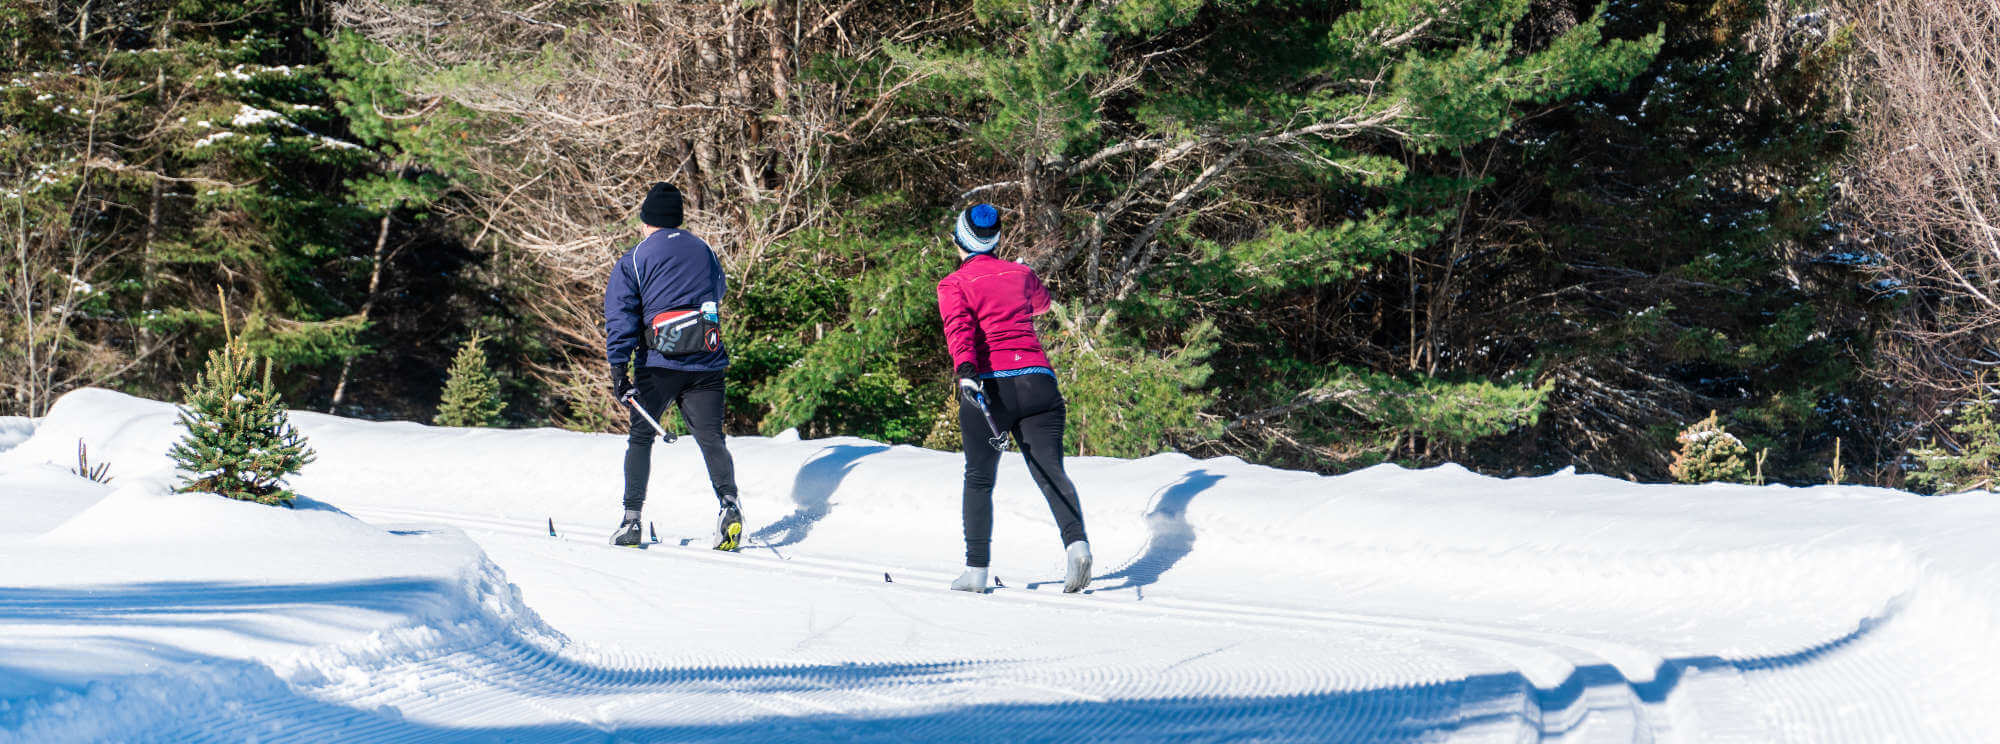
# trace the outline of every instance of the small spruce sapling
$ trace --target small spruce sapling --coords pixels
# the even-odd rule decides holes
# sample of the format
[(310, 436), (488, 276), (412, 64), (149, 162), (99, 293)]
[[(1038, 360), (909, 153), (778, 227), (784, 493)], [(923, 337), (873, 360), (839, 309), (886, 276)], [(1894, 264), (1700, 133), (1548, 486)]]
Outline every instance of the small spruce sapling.
[(1966, 404), (1949, 430), (1957, 435), (1956, 447), (1935, 444), (1909, 452), (1921, 467), (1909, 475), (1910, 481), (1919, 487), (1938, 493), (1956, 493), (1975, 490), (2000, 490), (2000, 419), (1996, 419), (1993, 399), (1982, 383), (1979, 395)]
[(1680, 447), (1670, 468), (1670, 472), (1677, 481), (1684, 483), (1702, 483), (1716, 481), (1743, 483), (1753, 482), (1753, 476), (1743, 457), (1749, 452), (1742, 442), (1727, 432), (1719, 422), (1718, 414), (1712, 411), (1710, 416), (1688, 427), (1677, 436)]
[(232, 339), (222, 348), (211, 352), (205, 369), (192, 386), (184, 388), (186, 401), (180, 408), (179, 423), (188, 433), (168, 452), (182, 475), (177, 492), (212, 492), (233, 499), (288, 506), (297, 495), (284, 487), (284, 479), (314, 460), (315, 455), (292, 425), (270, 378), (271, 364), (266, 359), (261, 379), (257, 375), (257, 361), (239, 339)]
[(504, 404), (500, 397), (499, 383), (489, 367), (481, 345), (484, 340), (482, 336), (475, 334), (462, 345), (453, 361), (434, 423), (441, 426), (472, 427), (492, 427), (499, 423)]

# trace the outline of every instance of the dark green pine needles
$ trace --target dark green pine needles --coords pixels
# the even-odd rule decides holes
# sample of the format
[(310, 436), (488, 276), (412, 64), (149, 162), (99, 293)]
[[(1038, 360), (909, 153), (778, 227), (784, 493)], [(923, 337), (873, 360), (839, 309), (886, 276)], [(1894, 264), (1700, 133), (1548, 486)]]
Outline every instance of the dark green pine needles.
[(284, 480), (316, 457), (289, 420), (271, 381), (268, 359), (260, 379), (256, 361), (239, 339), (211, 353), (205, 369), (193, 386), (185, 388), (186, 401), (180, 410), (179, 422), (188, 432), (169, 452), (182, 476), (178, 492), (211, 492), (235, 499), (288, 507), (296, 495), (284, 487)]
[(489, 367), (481, 345), (484, 339), (477, 334), (463, 344), (454, 359), (434, 422), (441, 426), (472, 427), (489, 427), (497, 425), (504, 405), (499, 395), (499, 383)]

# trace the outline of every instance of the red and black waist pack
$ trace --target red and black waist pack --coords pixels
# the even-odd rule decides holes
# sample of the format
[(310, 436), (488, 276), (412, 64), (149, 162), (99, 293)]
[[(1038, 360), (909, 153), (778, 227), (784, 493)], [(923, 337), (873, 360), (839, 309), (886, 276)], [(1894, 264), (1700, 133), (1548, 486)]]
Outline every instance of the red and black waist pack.
[(722, 347), (720, 324), (715, 315), (703, 312), (698, 308), (682, 308), (659, 313), (653, 317), (646, 332), (649, 347), (663, 355), (674, 356), (697, 354), (719, 351)]

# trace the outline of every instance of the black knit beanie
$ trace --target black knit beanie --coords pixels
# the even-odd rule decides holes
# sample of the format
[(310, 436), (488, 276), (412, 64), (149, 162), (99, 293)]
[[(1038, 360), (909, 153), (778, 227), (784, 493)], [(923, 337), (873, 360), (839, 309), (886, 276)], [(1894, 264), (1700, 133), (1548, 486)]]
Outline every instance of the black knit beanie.
[(678, 228), (683, 222), (683, 204), (682, 195), (675, 186), (665, 182), (658, 182), (651, 187), (641, 207), (640, 216), (643, 222), (647, 225), (659, 228)]

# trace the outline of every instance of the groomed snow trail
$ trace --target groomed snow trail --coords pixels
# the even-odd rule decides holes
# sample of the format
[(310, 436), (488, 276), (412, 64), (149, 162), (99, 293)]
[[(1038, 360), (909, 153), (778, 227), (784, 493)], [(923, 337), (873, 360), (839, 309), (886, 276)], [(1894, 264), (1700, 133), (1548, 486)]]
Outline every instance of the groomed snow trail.
[[(658, 448), (649, 513), (662, 541), (641, 551), (602, 545), (617, 510), (619, 438), (552, 431), (470, 431), (294, 414), (321, 456), (295, 484), (328, 508), (296, 512), (162, 495), (172, 408), (100, 390), (68, 395), (25, 443), (0, 456), (0, 507), (23, 517), (0, 529), (0, 739), (545, 741), (764, 740), (1157, 740), (1567, 742), (1982, 741), (1993, 732), (2000, 549), (1988, 544), (2000, 520), (1994, 498), (1923, 499), (1878, 489), (1642, 486), (1586, 475), (1498, 481), (1451, 467), (1414, 471), (1384, 466), (1330, 479), (1219, 458), (1072, 459), (1101, 574), (1088, 595), (1060, 594), (1061, 550), (1041, 501), (1016, 459), (997, 489), (994, 574), (1007, 586), (983, 597), (944, 591), (958, 563), (958, 455), (856, 440), (732, 439), (752, 539), (739, 555), (703, 550), (715, 508), (692, 444)], [(79, 481), (55, 467), (81, 438), (114, 469), (116, 490)], [(88, 548), (95, 530), (181, 532), (105, 550)]]

